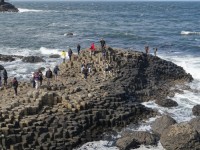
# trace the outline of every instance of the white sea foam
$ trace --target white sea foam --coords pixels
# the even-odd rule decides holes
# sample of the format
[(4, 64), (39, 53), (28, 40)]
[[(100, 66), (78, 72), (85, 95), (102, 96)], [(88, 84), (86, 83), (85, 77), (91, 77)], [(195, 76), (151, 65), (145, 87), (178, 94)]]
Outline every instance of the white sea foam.
[(20, 13), (29, 12), (42, 12), (44, 10), (38, 10), (32, 9), (18, 8), (18, 9)]
[(39, 50), (41, 54), (45, 55), (56, 54), (60, 54), (61, 53), (61, 49), (52, 49), (44, 47), (41, 47)]
[(188, 31), (181, 31), (181, 35), (200, 35), (200, 32), (196, 32)]

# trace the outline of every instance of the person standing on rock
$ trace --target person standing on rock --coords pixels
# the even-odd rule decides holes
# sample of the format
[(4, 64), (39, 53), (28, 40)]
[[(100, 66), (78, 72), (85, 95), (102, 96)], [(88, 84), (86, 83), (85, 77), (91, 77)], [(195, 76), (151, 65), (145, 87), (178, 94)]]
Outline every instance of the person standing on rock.
[(15, 96), (17, 96), (17, 94), (18, 82), (16, 78), (17, 77), (14, 77), (12, 83), (12, 87), (14, 88)]
[(147, 55), (149, 52), (149, 46), (145, 46), (145, 51)]
[(95, 45), (96, 44), (92, 43), (90, 49), (90, 53), (91, 57), (93, 54), (95, 57), (95, 52), (96, 50)]
[(34, 73), (34, 78), (36, 91), (39, 87), (40, 77), (39, 76), (39, 72), (38, 71)]
[(36, 73), (32, 72), (32, 78), (31, 79), (32, 87), (35, 88), (35, 84), (34, 75)]
[(66, 52), (63, 50), (61, 53), (61, 58), (63, 59), (63, 63), (65, 63), (66, 56)]
[(80, 50), (81, 48), (80, 44), (77, 44), (77, 50), (78, 56), (80, 54)]
[(7, 81), (8, 77), (6, 69), (4, 67), (3, 74), (2, 72), (4, 81), (4, 86), (7, 86)]
[(53, 75), (52, 76), (52, 72), (50, 68), (46, 71), (46, 75), (45, 75), (47, 79), (47, 85), (50, 86), (50, 81)]
[(88, 70), (87, 66), (84, 66), (83, 70), (82, 71), (83, 75), (84, 73), (84, 78), (86, 81), (88, 74)]
[(102, 50), (106, 47), (106, 43), (104, 39), (102, 38), (100, 41), (101, 46)]
[(71, 58), (73, 53), (71, 49), (72, 48), (69, 48), (68, 53), (68, 55), (71, 62)]
[(157, 50), (159, 49), (155, 48), (154, 49), (154, 56), (157, 56)]
[(54, 72), (55, 79), (57, 82), (58, 77), (58, 73), (60, 70), (57, 64), (54, 68), (53, 72)]
[(39, 74), (39, 78), (40, 86), (42, 85), (43, 79), (43, 74), (41, 70), (41, 69), (38, 70)]

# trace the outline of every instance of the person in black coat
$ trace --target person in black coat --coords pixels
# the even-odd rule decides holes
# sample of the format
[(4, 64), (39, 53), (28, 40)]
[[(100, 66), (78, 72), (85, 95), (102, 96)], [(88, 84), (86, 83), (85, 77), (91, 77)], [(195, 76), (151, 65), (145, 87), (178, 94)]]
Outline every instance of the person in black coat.
[(6, 69), (4, 68), (3, 72), (2, 75), (3, 73), (4, 86), (7, 86), (7, 81), (8, 77)]

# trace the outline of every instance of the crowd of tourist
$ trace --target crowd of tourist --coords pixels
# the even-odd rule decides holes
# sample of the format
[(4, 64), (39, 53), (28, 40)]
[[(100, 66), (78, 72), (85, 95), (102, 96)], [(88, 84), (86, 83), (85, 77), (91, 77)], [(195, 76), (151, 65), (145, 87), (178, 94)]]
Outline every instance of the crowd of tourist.
[[(102, 56), (103, 62), (105, 62), (103, 71), (106, 78), (106, 75), (112, 73), (112, 68), (113, 68), (112, 64), (108, 61), (107, 61), (112, 55), (106, 48), (106, 43), (104, 39), (101, 39), (100, 41), (100, 45)], [(39, 89), (41, 85), (42, 87), (44, 76), (41, 69), (36, 70), (38, 71), (32, 72), (31, 82), (33, 88), (38, 89)], [(53, 69), (53, 73), (52, 71), (49, 67), (45, 73), (45, 77), (47, 81), (47, 86), (49, 86), (51, 85), (51, 81), (54, 75), (55, 81), (59, 80), (58, 79), (60, 69), (59, 68), (57, 64)], [(81, 64), (81, 69), (80, 71), (83, 76), (83, 77), (86, 81), (90, 72), (91, 74), (91, 69), (92, 63), (87, 63), (83, 62), (82, 66)], [(1, 74), (1, 71), (0, 74), (0, 87), (5, 86), (7, 86), (7, 81), (8, 77), (6, 69), (4, 68)], [(66, 63), (67, 53), (70, 61), (72, 61), (72, 58), (73, 52), (70, 47), (67, 52), (63, 50), (61, 53), (62, 63)], [(16, 77), (14, 77), (12, 81), (12, 86), (16, 96), (17, 94), (18, 82)], [(94, 43), (92, 43), (89, 49), (90, 50), (90, 54), (91, 56), (93, 55), (95, 56), (96, 51), (96, 47)], [(78, 56), (79, 56), (81, 52), (81, 48), (80, 44), (77, 44), (77, 52)], [(149, 52), (149, 46), (145, 46), (145, 53), (148, 54)], [(153, 48), (154, 52), (155, 57), (156, 56), (158, 48)], [(2, 82), (3, 80), (3, 84)]]

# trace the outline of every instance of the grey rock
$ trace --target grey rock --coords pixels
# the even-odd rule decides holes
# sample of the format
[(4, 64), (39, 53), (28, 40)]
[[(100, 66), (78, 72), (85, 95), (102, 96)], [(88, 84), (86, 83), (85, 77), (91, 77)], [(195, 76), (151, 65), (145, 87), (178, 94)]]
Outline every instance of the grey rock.
[(200, 117), (198, 117), (191, 119), (189, 122), (189, 124), (193, 126), (193, 128), (197, 130), (198, 133), (200, 133)]
[(183, 150), (200, 149), (200, 138), (198, 133), (190, 124), (186, 123), (179, 123), (181, 124), (177, 124), (169, 126), (167, 129), (165, 129), (161, 136), (161, 137), (160, 141), (163, 147), (167, 150), (173, 150), (175, 149), (180, 150), (185, 149)]
[(50, 58), (60, 58), (60, 55), (58, 54), (53, 54), (48, 57)]
[(163, 116), (159, 118), (158, 118), (153, 122), (151, 126), (154, 133), (159, 134), (157, 135), (161, 135), (165, 129), (172, 125), (176, 123), (176, 121), (174, 119), (167, 115)]
[(38, 56), (26, 56), (28, 57), (24, 57), (22, 60), (23, 62), (30, 63), (44, 62), (46, 61), (42, 58)]
[(198, 116), (200, 116), (200, 105), (195, 105), (197, 106), (194, 106), (192, 110), (193, 114), (193, 115)]
[(170, 99), (162, 99), (160, 100), (156, 100), (156, 104), (157, 104), (164, 107), (174, 107), (178, 106), (178, 103)]

